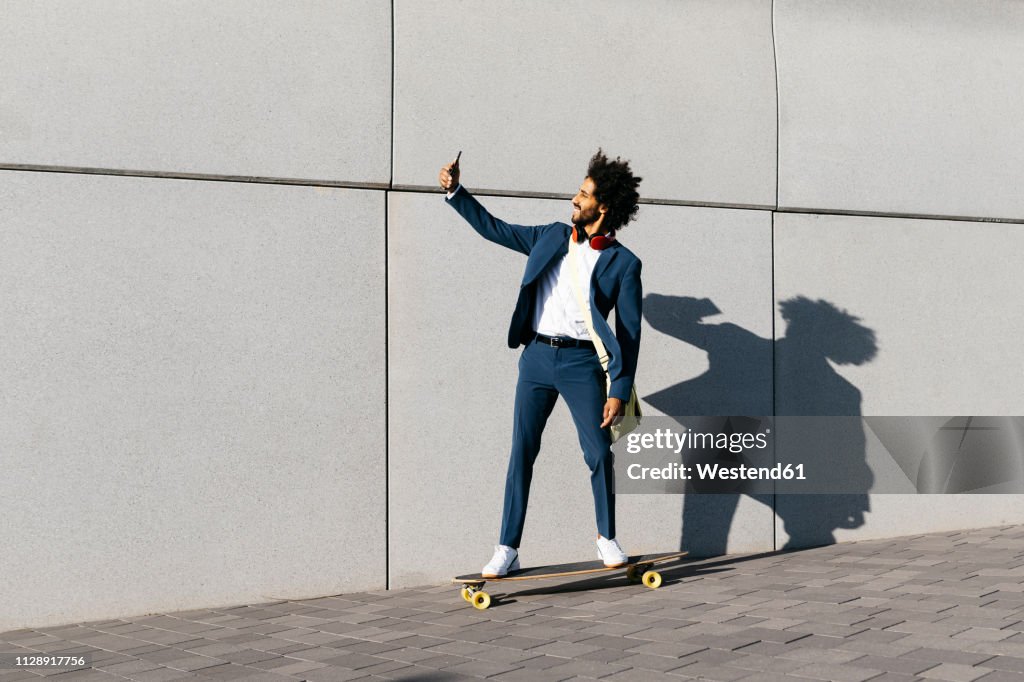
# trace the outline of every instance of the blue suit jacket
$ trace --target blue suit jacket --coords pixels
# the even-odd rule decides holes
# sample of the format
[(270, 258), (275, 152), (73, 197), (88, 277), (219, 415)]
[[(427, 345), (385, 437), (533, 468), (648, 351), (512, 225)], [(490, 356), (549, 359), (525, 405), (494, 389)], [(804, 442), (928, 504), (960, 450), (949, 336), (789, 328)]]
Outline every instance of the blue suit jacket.
[[(610, 356), (608, 371), (611, 382), (609, 396), (628, 401), (633, 384), (637, 363), (641, 330), (642, 308), (641, 262), (638, 257), (617, 241), (602, 251), (595, 265), (590, 286), (590, 308), (600, 314), (592, 316), (595, 329)], [(508, 224), (493, 217), (463, 186), (448, 201), (481, 236), (493, 242), (527, 255), (528, 259), (508, 334), (508, 346), (514, 348), (529, 341), (534, 331), (532, 325), (538, 280), (545, 270), (567, 253), (572, 226), (559, 222), (538, 226), (524, 226)], [(614, 334), (606, 320), (613, 307), (616, 313), (616, 328)]]

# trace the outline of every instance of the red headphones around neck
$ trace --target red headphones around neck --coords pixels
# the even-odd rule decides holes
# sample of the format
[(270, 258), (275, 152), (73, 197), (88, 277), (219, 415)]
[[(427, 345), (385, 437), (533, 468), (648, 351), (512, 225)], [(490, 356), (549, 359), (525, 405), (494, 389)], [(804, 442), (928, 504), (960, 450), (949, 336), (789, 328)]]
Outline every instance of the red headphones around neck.
[[(589, 237), (589, 242), (592, 249), (600, 251), (611, 246), (615, 240), (614, 238), (606, 235), (596, 234)], [(578, 243), (581, 241), (578, 236), (577, 228), (574, 225), (572, 235), (572, 239)]]

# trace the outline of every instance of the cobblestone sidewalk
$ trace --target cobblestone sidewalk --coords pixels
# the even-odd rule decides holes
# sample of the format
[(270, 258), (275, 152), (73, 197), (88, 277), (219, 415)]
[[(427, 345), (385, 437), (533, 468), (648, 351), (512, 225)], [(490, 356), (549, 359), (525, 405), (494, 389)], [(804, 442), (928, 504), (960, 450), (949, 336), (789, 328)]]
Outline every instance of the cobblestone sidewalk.
[(274, 681), (392, 679), (436, 682), (485, 678), (506, 681), (711, 679), (725, 681), (769, 682), (786, 680), (1003, 682), (1024, 680), (1024, 525), (842, 544), (796, 552), (730, 557), (683, 563), (662, 571), (666, 582), (658, 591), (625, 583), (621, 575), (577, 581), (488, 585), (495, 602), (486, 612), (472, 609), (450, 585), (201, 610), (0, 633), (0, 652), (91, 653), (91, 667), (75, 670), (0, 670), (0, 682), (45, 676), (55, 681), (132, 679), (153, 682), (181, 679)]

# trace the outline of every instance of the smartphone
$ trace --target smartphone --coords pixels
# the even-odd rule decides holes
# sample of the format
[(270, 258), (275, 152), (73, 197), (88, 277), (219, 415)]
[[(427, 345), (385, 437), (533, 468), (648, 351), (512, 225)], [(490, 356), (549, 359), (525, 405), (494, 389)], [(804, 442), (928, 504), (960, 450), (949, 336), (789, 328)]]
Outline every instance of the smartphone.
[(458, 166), (462, 151), (460, 150), (453, 164), (452, 168), (454, 169), (458, 168)]

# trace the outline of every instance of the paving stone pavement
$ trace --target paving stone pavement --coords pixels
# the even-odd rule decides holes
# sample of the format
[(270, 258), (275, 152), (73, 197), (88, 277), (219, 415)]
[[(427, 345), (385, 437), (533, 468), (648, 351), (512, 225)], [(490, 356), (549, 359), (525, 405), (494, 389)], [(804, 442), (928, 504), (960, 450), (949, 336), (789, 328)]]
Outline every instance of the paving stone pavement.
[(699, 679), (753, 682), (828, 680), (850, 682), (873, 681), (1024, 682), (1024, 526), (1019, 525), (841, 544), (801, 551), (687, 561), (661, 571), (666, 581), (658, 591), (626, 583), (620, 573), (584, 580), (489, 584), (494, 603), (486, 612), (472, 608), (448, 585), (206, 609), (0, 633), (0, 653), (90, 653), (91, 666), (76, 670), (0, 669), (0, 682), (46, 677), (52, 680), (248, 680), (259, 681), (412, 680), (428, 682), (488, 679), (505, 682), (601, 679), (610, 681)]

